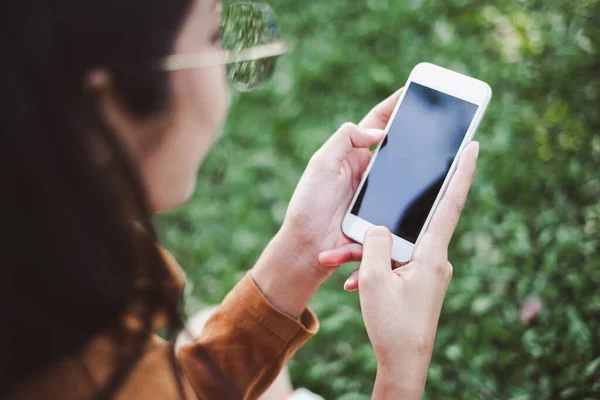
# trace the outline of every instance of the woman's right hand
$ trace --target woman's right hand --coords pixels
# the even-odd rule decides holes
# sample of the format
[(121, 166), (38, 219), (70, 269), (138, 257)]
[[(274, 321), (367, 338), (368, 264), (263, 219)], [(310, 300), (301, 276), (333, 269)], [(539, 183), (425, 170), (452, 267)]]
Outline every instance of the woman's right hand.
[(476, 141), (467, 146), (463, 152), (456, 171), (447, 190), (434, 215), (427, 231), (419, 241), (408, 264), (393, 271), (390, 267), (392, 240), (391, 234), (387, 228), (378, 227), (370, 229), (365, 237), (361, 266), (358, 272), (358, 286), (362, 311), (368, 334), (378, 361), (378, 370), (373, 399), (420, 399), (423, 392), (433, 348), (438, 322), (445, 294), (452, 276), (452, 267), (447, 258), (447, 249), (464, 205), (475, 171), (479, 145)]

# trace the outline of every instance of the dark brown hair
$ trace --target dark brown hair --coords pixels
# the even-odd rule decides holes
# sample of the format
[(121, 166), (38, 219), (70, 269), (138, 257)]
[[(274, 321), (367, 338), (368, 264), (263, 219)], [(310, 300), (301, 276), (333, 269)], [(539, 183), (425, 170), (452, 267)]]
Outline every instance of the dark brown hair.
[[(190, 7), (190, 0), (20, 0), (2, 2), (0, 6), (0, 55), (0, 91), (4, 100), (0, 109), (0, 181), (3, 186), (0, 202), (2, 212), (0, 257), (0, 398), (13, 387), (67, 356), (76, 354), (94, 336), (103, 331), (115, 332), (117, 339), (125, 334), (121, 321), (124, 310), (134, 302), (145, 305), (141, 317), (144, 327), (131, 348), (119, 361), (119, 367), (107, 385), (98, 391), (98, 398), (112, 398), (141, 353), (143, 344), (152, 333), (152, 316), (161, 311), (168, 315), (168, 332), (172, 337), (182, 325), (178, 311), (180, 293), (173, 290), (164, 260), (158, 249), (156, 234), (149, 218), (151, 213), (138, 171), (119, 141), (98, 115), (94, 96), (85, 89), (84, 78), (91, 67), (109, 68), (116, 89), (128, 108), (142, 118), (165, 110), (169, 103), (168, 75), (160, 71), (154, 61), (171, 52), (178, 32)], [(95, 151), (99, 148), (106, 152), (111, 160), (110, 172), (98, 163)], [(140, 277), (145, 278), (142, 286), (133, 284)]]

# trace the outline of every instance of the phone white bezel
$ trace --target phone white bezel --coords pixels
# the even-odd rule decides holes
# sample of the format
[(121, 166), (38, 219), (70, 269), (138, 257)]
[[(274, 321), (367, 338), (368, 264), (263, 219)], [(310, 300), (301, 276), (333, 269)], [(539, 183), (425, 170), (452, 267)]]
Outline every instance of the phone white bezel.
[[(431, 219), (439, 203), (456, 168), (457, 163), (464, 148), (472, 139), (484, 115), (492, 95), (492, 90), (487, 83), (429, 63), (424, 62), (417, 65), (412, 71), (405, 86), (407, 90), (411, 81), (455, 97), (465, 100), (478, 106), (476, 113), (459, 149), (453, 163), (422, 229), (417, 239), (417, 243), (427, 229)], [(352, 214), (351, 211), (378, 154), (383, 140), (376, 149), (369, 165), (347, 211), (342, 224), (342, 232), (356, 242), (363, 243), (365, 234), (369, 228), (373, 227), (373, 224)], [(416, 245), (393, 234), (393, 240), (392, 259), (397, 262), (402, 263), (409, 261)], [(404, 90), (399, 99), (385, 129), (386, 136), (390, 127), (403, 100), (406, 90)]]

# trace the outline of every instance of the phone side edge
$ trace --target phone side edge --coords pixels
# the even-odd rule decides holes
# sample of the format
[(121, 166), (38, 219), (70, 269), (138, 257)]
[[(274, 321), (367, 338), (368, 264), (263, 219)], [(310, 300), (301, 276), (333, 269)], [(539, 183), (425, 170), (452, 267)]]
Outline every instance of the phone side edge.
[(423, 227), (420, 232), (415, 245), (418, 244), (422, 237), (428, 229), (432, 218), (436, 211), (445, 194), (458, 166), (458, 163), (467, 145), (472, 142), (475, 135), (478, 130), (480, 125), (484, 118), (492, 96), (492, 89), (486, 82), (473, 78), (472, 79), (482, 83), (486, 93), (487, 94), (482, 102), (478, 105), (478, 109), (473, 119), (473, 123), (470, 127), (456, 155), (455, 161), (453, 163), (450, 170), (447, 175), (442, 187), (430, 211)]

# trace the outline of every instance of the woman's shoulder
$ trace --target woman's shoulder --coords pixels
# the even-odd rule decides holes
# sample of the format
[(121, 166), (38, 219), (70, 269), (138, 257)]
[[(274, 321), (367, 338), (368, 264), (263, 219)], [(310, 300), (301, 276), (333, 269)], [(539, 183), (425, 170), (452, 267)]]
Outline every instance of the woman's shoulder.
[[(65, 359), (34, 377), (16, 389), (8, 396), (7, 400), (33, 400), (37, 399), (52, 400), (79, 400), (83, 398), (93, 398), (98, 389), (103, 387), (114, 372), (119, 351), (113, 340), (108, 335), (100, 335), (90, 341), (80, 353)], [(141, 357), (132, 370), (116, 396), (116, 400), (146, 399), (151, 400), (180, 400), (179, 388), (171, 364), (171, 345), (154, 334), (148, 342)], [(193, 391), (185, 379), (181, 377), (186, 393), (186, 399), (193, 400), (197, 399)]]

